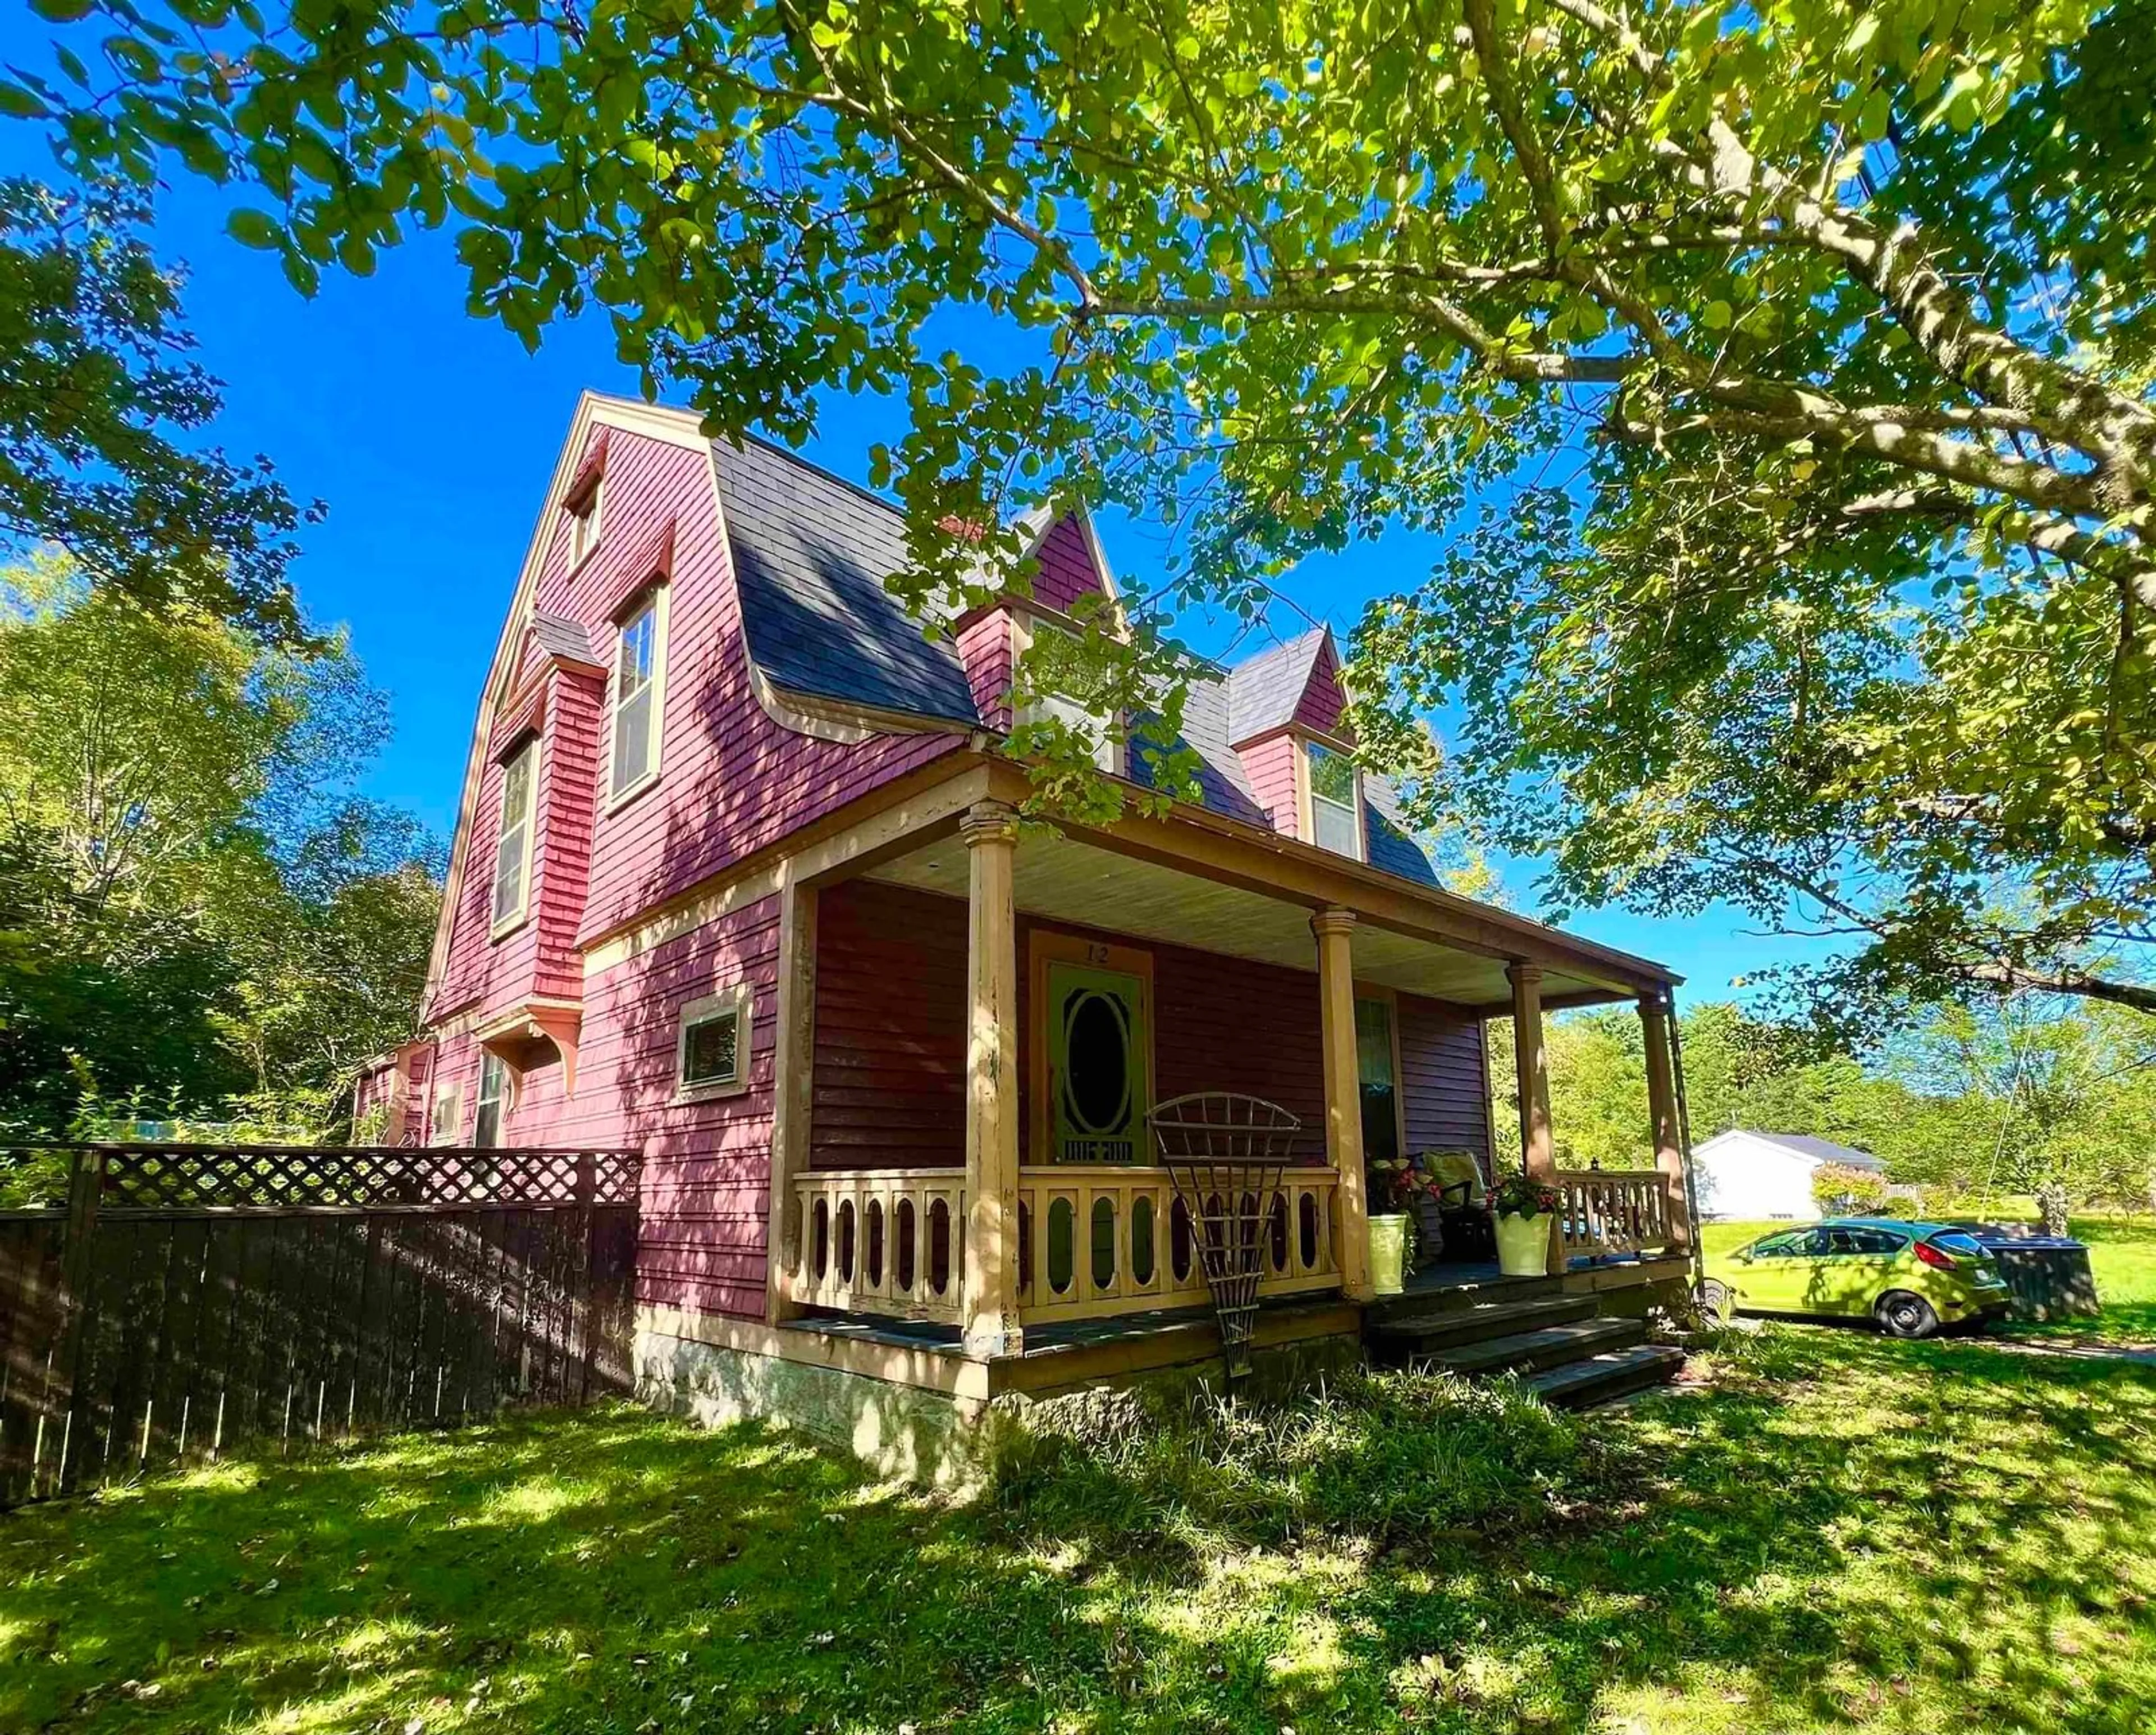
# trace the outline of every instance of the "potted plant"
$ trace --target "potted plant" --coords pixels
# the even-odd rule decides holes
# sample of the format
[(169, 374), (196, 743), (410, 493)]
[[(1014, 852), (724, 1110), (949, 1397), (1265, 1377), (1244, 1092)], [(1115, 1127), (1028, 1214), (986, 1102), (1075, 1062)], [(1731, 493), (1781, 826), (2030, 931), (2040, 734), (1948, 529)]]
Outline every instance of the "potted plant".
[(1384, 1296), (1400, 1292), (1406, 1272), (1415, 1268), (1421, 1227), (1416, 1209), (1419, 1200), (1433, 1193), (1435, 1184), (1410, 1157), (1370, 1158), (1366, 1166), (1369, 1265), (1373, 1291)]
[(1491, 1202), (1496, 1218), (1496, 1234), (1501, 1272), (1507, 1276), (1541, 1276), (1548, 1271), (1548, 1255), (1562, 1200), (1557, 1188), (1522, 1173), (1507, 1175), (1494, 1190)]

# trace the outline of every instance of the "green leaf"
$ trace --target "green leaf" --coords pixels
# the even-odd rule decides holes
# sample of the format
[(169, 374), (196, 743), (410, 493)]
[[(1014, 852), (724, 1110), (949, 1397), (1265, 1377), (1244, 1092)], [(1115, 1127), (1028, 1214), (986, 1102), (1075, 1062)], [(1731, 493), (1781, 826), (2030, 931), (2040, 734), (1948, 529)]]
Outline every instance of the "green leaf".
[(285, 238), (281, 228), (270, 215), (252, 207), (234, 209), (228, 216), (225, 225), (227, 233), (242, 245), (258, 250), (275, 250), (284, 244)]

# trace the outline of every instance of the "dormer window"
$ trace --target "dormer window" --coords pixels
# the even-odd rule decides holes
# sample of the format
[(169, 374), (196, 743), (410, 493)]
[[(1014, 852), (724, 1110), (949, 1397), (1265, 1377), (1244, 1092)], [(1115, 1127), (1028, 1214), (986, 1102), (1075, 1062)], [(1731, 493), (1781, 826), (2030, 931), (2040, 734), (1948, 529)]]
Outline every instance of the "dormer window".
[(619, 623), (613, 698), (610, 801), (619, 801), (654, 778), (658, 771), (663, 667), (665, 590), (663, 586), (653, 587), (629, 605)]
[(580, 565), (598, 543), (602, 482), (595, 480), (583, 494), (567, 503), (570, 519), (570, 563), (572, 567)]
[(527, 912), (533, 839), (538, 737), (529, 736), (503, 764), (492, 910), (492, 929), (497, 937), (521, 924)]
[(1118, 753), (1106, 718), (1057, 690), (1059, 671), (1070, 670), (1074, 677), (1079, 645), (1076, 635), (1062, 627), (1036, 621), (1030, 627), (1029, 647), (1037, 653), (1029, 671), (1030, 678), (1045, 684), (1049, 690), (1032, 699), (1015, 720), (1021, 724), (1053, 718), (1075, 734), (1088, 734), (1095, 745), (1093, 760), (1099, 770), (1113, 775), (1118, 770)]
[(1313, 741), (1307, 745), (1309, 794), (1312, 840), (1322, 847), (1359, 860), (1363, 856), (1358, 771), (1353, 761), (1345, 755)]

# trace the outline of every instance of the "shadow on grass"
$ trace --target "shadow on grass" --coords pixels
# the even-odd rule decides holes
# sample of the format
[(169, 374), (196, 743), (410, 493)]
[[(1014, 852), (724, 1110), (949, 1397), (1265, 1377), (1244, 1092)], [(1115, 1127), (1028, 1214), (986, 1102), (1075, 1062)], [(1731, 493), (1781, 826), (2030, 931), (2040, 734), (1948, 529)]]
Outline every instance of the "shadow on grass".
[(1031, 1454), (991, 1501), (959, 1511), (866, 1480), (796, 1439), (750, 1427), (711, 1435), (630, 1410), (517, 1420), (459, 1436), (401, 1440), (293, 1465), (233, 1466), (94, 1501), (0, 1517), (0, 1728), (311, 1728), (786, 1729), (1450, 1729), (1944, 1727), (2143, 1730), (2156, 1721), (2156, 1378), (2135, 1370), (1819, 1332), (1768, 1331), (1712, 1354), (1722, 1389), (1575, 1420), (1552, 1418), (1511, 1392), (1404, 1378), (1337, 1386), (1321, 1403), (1199, 1414), (1176, 1429)]

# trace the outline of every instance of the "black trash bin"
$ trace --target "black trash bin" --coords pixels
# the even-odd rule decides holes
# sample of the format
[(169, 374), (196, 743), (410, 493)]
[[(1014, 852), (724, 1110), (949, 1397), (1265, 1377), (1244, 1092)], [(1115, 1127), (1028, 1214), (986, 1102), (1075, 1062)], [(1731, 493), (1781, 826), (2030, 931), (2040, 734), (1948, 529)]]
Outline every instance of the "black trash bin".
[(1969, 1231), (1994, 1257), (2010, 1289), (2014, 1318), (2037, 1322), (2099, 1314), (2101, 1308), (2086, 1244), (2068, 1237), (2019, 1232), (2005, 1226), (1973, 1225)]

